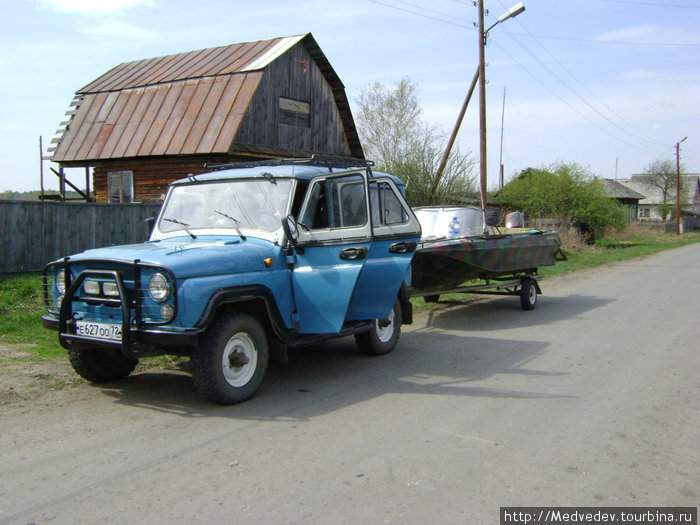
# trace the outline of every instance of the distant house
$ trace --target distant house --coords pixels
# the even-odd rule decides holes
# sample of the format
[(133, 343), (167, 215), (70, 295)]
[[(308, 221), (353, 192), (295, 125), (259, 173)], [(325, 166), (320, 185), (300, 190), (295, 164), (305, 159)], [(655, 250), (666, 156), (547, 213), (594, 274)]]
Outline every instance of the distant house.
[[(643, 194), (644, 198), (639, 200), (637, 218), (642, 221), (661, 221), (663, 217), (659, 207), (663, 204), (663, 195), (661, 189), (643, 182), (642, 175), (636, 174), (629, 179), (617, 179), (616, 182), (632, 190)], [(681, 174), (685, 191), (681, 196), (681, 208), (682, 214), (695, 215), (700, 215), (700, 174)], [(673, 219), (676, 214), (675, 186), (667, 197), (667, 203), (670, 208), (670, 215), (666, 219)]]
[(601, 179), (607, 194), (627, 210), (627, 221), (633, 221), (637, 220), (639, 211), (639, 204), (640, 200), (645, 199), (645, 195), (637, 192), (615, 179)]
[(206, 171), (205, 164), (309, 155), (319, 153), (364, 158), (363, 153), (343, 84), (311, 34), (300, 35), (231, 45), (124, 63), (115, 67), (77, 91), (66, 120), (54, 141), (48, 158), (63, 167), (83, 167), (91, 169), (95, 200), (102, 202), (156, 201), (162, 197), (169, 181)]

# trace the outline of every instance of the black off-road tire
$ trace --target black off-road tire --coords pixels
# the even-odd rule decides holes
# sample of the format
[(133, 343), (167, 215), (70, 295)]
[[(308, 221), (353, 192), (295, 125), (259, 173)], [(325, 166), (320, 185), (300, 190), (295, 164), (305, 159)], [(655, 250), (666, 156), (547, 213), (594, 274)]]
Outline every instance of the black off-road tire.
[(535, 308), (537, 301), (537, 294), (538, 296), (537, 286), (534, 280), (530, 279), (524, 279), (521, 284), (520, 295), (521, 308), (524, 310), (532, 310)]
[(371, 355), (382, 355), (390, 353), (396, 346), (399, 341), (402, 321), (401, 306), (399, 300), (397, 299), (388, 318), (384, 319), (376, 319), (372, 324), (370, 331), (360, 333), (355, 336), (356, 342), (359, 348), (364, 352)]
[(124, 378), (130, 375), (138, 364), (138, 360), (126, 358), (118, 348), (95, 347), (90, 348), (81, 347), (68, 349), (68, 354), (70, 362), (73, 368), (80, 376), (89, 381), (95, 383), (102, 383), (116, 380)]
[(269, 357), (269, 348), (266, 333), (259, 321), (250, 315), (236, 312), (221, 315), (214, 320), (205, 333), (192, 356), (193, 381), (195, 389), (201, 394), (217, 404), (230, 405), (244, 401), (252, 397), (258, 390), (266, 373)]

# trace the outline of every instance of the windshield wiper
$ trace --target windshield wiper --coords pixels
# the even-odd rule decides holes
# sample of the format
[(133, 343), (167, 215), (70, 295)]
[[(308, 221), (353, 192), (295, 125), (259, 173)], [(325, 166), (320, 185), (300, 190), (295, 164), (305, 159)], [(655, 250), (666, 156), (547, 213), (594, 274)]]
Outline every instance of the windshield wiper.
[(214, 210), (214, 212), (224, 217), (229, 219), (234, 223), (234, 227), (241, 240), (246, 240), (246, 236), (242, 233), (239, 226), (240, 222), (240, 221), (224, 213), (217, 210)]
[(165, 218), (164, 219), (165, 221), (177, 224), (183, 227), (184, 230), (190, 235), (192, 239), (196, 239), (197, 238), (189, 229), (189, 224), (180, 221), (175, 219)]

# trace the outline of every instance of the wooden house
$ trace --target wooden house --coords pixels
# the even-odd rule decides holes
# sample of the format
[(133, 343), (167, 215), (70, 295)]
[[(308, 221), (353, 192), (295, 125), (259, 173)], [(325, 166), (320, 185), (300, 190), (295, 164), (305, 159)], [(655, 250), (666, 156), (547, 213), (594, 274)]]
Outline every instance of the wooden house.
[(76, 92), (63, 129), (59, 130), (48, 158), (64, 168), (79, 167), (91, 168), (95, 200), (99, 202), (142, 202), (159, 200), (172, 180), (207, 171), (205, 163), (306, 156), (316, 153), (364, 158), (343, 84), (311, 34), (302, 35), (230, 45), (120, 64)]

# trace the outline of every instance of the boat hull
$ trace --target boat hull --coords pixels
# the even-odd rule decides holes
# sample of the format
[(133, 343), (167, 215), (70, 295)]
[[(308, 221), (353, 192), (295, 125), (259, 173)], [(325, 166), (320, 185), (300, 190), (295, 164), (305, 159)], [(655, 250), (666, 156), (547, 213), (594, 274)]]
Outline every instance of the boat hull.
[(457, 287), (467, 281), (475, 279), (490, 279), (523, 273), (535, 273), (538, 267), (553, 265), (556, 260), (561, 260), (561, 242), (557, 232), (542, 232), (538, 231), (511, 235), (487, 235), (454, 239), (445, 239), (421, 242), (412, 261), (412, 288), (419, 292), (448, 290)]

